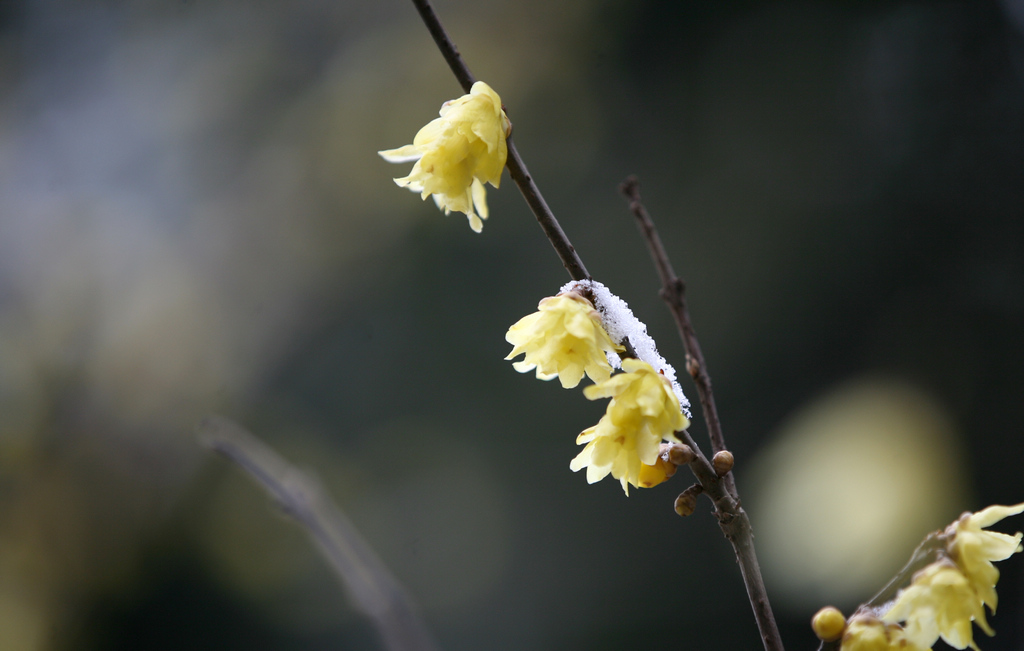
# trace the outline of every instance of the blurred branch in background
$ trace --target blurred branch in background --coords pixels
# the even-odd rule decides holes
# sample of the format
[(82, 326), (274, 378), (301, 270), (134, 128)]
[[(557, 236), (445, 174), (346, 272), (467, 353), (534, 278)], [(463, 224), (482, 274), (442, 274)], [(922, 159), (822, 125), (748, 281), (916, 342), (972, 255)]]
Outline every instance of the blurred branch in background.
[(355, 606), (368, 616), (384, 641), (386, 648), (392, 651), (434, 651), (436, 647), (408, 594), (313, 477), (298, 470), (250, 433), (232, 421), (218, 416), (206, 417), (198, 427), (197, 434), (201, 443), (226, 457), (244, 470), (264, 488), (292, 518), (305, 528), (347, 589)]

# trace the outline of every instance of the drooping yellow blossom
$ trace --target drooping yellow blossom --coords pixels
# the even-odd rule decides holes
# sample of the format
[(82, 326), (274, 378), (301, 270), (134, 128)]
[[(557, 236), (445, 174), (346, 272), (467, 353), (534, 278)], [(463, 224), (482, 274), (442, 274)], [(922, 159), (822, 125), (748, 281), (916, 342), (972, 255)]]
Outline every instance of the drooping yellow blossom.
[(658, 458), (660, 444), (663, 439), (678, 441), (674, 433), (690, 425), (683, 413), (670, 382), (647, 363), (637, 359), (624, 359), (622, 365), (625, 372), (583, 390), (588, 399), (611, 398), (605, 414), (596, 426), (584, 430), (577, 438), (577, 443), (587, 445), (572, 461), (570, 467), (574, 472), (586, 467), (588, 483), (595, 483), (609, 474), (620, 481), (624, 491), (628, 494), (628, 485), (640, 486), (640, 473), (642, 465), (654, 466)]
[(512, 364), (518, 372), (527, 372), (535, 368), (538, 379), (549, 380), (558, 377), (563, 387), (572, 388), (578, 385), (585, 373), (595, 382), (607, 380), (612, 372), (604, 351), (620, 352), (624, 349), (614, 343), (602, 325), (600, 314), (588, 300), (572, 291), (553, 297), (548, 297), (539, 302), (538, 311), (528, 315), (509, 328), (505, 339), (515, 347), (505, 359), (511, 359), (525, 352), (524, 360)]
[(1022, 550), (1021, 540), (1024, 535), (1019, 532), (1012, 536), (1002, 533), (983, 530), (1009, 516), (1024, 512), (1024, 503), (1012, 506), (991, 506), (974, 514), (966, 513), (946, 530), (946, 534), (951, 537), (948, 552), (982, 602), (995, 612), (997, 601), (995, 587), (1000, 572), (992, 565), (992, 561), (1001, 561)]
[(895, 624), (887, 624), (872, 615), (854, 615), (850, 620), (842, 634), (841, 651), (923, 651), (931, 646), (921, 647), (910, 640), (902, 628)]
[(482, 231), (482, 220), (488, 217), (484, 182), (498, 187), (507, 156), (506, 139), (510, 130), (510, 123), (502, 108), (499, 95), (485, 83), (478, 81), (473, 85), (469, 94), (445, 103), (440, 110), (440, 117), (430, 122), (417, 133), (411, 145), (378, 152), (387, 162), (398, 163), (416, 161), (409, 176), (395, 179), (398, 185), (420, 193), (423, 199), (432, 195), (438, 207), (448, 213), (454, 210), (467, 214), (472, 231)]
[(947, 557), (929, 565), (915, 575), (910, 586), (900, 591), (893, 605), (883, 616), (884, 621), (891, 623), (905, 622), (904, 627), (908, 639), (919, 646), (929, 648), (941, 637), (948, 644), (957, 649), (978, 649), (973, 640), (972, 620), (989, 635), (995, 634), (986, 621), (983, 603), (957, 565)]

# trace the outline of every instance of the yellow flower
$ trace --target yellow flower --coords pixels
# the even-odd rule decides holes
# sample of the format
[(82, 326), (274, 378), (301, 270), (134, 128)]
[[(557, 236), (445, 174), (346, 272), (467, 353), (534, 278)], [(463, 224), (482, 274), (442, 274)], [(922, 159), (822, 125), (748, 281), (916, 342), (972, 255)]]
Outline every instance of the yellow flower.
[(538, 379), (549, 380), (558, 376), (563, 387), (572, 388), (578, 385), (585, 373), (595, 382), (607, 380), (612, 372), (604, 351), (620, 352), (624, 349), (613, 342), (602, 325), (600, 314), (588, 300), (573, 292), (543, 299), (538, 305), (539, 311), (526, 316), (509, 328), (505, 339), (515, 347), (505, 359), (511, 359), (525, 352), (524, 360), (512, 364), (518, 372), (527, 372), (535, 368)]
[(950, 555), (959, 567), (972, 588), (983, 602), (995, 613), (997, 602), (995, 587), (999, 577), (999, 571), (992, 565), (992, 561), (1001, 561), (1022, 550), (1021, 541), (1024, 534), (1019, 532), (1014, 536), (982, 530), (1009, 516), (1024, 512), (1024, 503), (1013, 506), (991, 506), (977, 513), (966, 513), (946, 530), (946, 534), (953, 536), (947, 548)]
[(874, 616), (868, 615), (855, 615), (850, 620), (842, 634), (841, 651), (921, 651), (931, 647), (920, 647), (911, 641), (901, 627), (895, 624), (886, 624)]
[(569, 468), (575, 472), (586, 467), (588, 483), (595, 483), (609, 474), (620, 481), (624, 491), (628, 494), (628, 484), (640, 486), (640, 473), (642, 465), (655, 466), (659, 453), (660, 444), (663, 439), (678, 441), (673, 433), (687, 427), (689, 423), (681, 411), (679, 402), (668, 380), (645, 362), (634, 359), (625, 359), (622, 363), (625, 373), (618, 374), (607, 380), (584, 389), (585, 396), (591, 400), (606, 397), (612, 398), (605, 413), (597, 425), (582, 432), (577, 439), (577, 443), (587, 445), (572, 461)]
[(430, 122), (417, 133), (412, 144), (395, 149), (377, 152), (388, 162), (397, 163), (416, 161), (408, 177), (394, 179), (398, 185), (420, 193), (422, 198), (433, 195), (436, 205), (447, 214), (452, 210), (466, 213), (473, 231), (482, 231), (482, 220), (488, 217), (484, 182), (498, 187), (507, 156), (506, 138), (511, 127), (498, 94), (485, 83), (478, 81), (473, 85), (469, 94), (445, 103), (440, 110), (440, 117)]
[(884, 621), (891, 623), (904, 621), (907, 638), (919, 646), (929, 648), (941, 637), (948, 644), (957, 649), (964, 649), (969, 646), (977, 651), (978, 647), (973, 643), (972, 620), (990, 636), (995, 634), (986, 621), (983, 603), (959, 568), (950, 559), (944, 558), (931, 564), (916, 574), (910, 586), (900, 591), (892, 606), (883, 617)]

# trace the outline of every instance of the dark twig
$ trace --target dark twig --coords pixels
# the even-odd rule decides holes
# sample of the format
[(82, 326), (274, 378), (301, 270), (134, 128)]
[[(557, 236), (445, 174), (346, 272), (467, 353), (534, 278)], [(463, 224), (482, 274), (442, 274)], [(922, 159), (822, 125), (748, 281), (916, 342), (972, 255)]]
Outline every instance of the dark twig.
[(206, 418), (198, 428), (197, 434), (203, 444), (228, 458), (248, 473), (301, 525), (315, 542), (347, 589), (354, 603), (372, 621), (389, 651), (435, 651), (436, 647), (409, 596), (319, 484), (307, 475), (299, 471), (248, 432), (230, 420), (215, 416)]
[(510, 175), (517, 185), (570, 276), (574, 280), (588, 280), (592, 278), (535, 184), (510, 137), (507, 140), (508, 154), (507, 165)]
[[(757, 561), (749, 518), (740, 505), (732, 473), (719, 478), (711, 465), (698, 449), (688, 433), (683, 432), (685, 442), (694, 449), (696, 456), (689, 466), (715, 504), (716, 515), (725, 536), (733, 546), (766, 651), (779, 651), (783, 647)], [(638, 221), (663, 285), (661, 296), (669, 306), (676, 320), (687, 354), (687, 367), (696, 384), (709, 433), (712, 449), (716, 453), (726, 449), (712, 390), (710, 377), (688, 313), (683, 282), (676, 276), (653, 223), (641, 201), (638, 180), (632, 176), (621, 185), (621, 191), (630, 201), (630, 209)]]
[(476, 79), (463, 60), (457, 47), (450, 38), (428, 0), (411, 0), (419, 13), (429, 32), (464, 91), (468, 94)]
[(724, 477), (719, 478), (711, 464), (701, 451), (688, 432), (684, 430), (676, 433), (682, 441), (693, 449), (695, 455), (689, 466), (715, 506), (715, 514), (725, 537), (732, 544), (760, 634), (766, 651), (780, 651), (784, 649), (760, 570), (753, 543), (753, 535), (749, 517), (728, 488)]
[[(668, 305), (674, 317), (686, 350), (688, 371), (695, 382), (707, 426), (713, 454), (726, 449), (720, 421), (715, 403), (710, 376), (688, 312), (685, 293), (685, 284), (675, 274), (655, 227), (640, 198), (639, 182), (635, 176), (631, 176), (621, 185), (620, 190), (630, 200), (630, 209), (636, 218), (646, 241), (662, 283), (661, 295)], [(731, 472), (726, 479), (727, 486), (734, 498), (737, 496)]]
[[(510, 136), (507, 140), (508, 157), (507, 164), (509, 172), (573, 281), (592, 278), (536, 185), (518, 152), (513, 140)], [(463, 60), (456, 46), (447, 33), (428, 0), (412, 0), (433, 39), (464, 91), (468, 93), (476, 79)]]

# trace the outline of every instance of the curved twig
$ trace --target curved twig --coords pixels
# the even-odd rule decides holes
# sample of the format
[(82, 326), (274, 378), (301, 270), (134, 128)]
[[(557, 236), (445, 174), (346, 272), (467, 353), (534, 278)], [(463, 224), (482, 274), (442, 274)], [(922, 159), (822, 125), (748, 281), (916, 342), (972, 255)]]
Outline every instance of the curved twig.
[(435, 646), (413, 602), (402, 587), (320, 485), (312, 478), (296, 469), (274, 451), (236, 423), (222, 417), (210, 416), (198, 426), (197, 436), (204, 445), (223, 455), (243, 469), (275, 499), (285, 512), (297, 521), (315, 542), (347, 589), (354, 603), (373, 623), (389, 651), (437, 651)]

